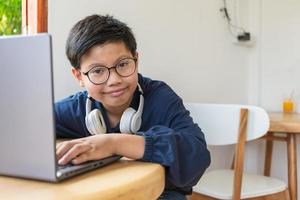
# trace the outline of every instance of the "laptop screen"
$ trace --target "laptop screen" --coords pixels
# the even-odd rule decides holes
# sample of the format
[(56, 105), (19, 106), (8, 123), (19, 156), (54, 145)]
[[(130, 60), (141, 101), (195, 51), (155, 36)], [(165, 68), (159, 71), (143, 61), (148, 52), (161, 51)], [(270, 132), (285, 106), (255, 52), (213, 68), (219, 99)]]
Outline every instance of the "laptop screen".
[(55, 179), (55, 140), (53, 106), (52, 60), (51, 59), (51, 37), (47, 34), (27, 36), (16, 36), (0, 37), (0, 67), (1, 71), (0, 76), (1, 93), (0, 116), (1, 137), (0, 140), (0, 174), (29, 177), (30, 178), (39, 178), (43, 179), (47, 174), (47, 179)]

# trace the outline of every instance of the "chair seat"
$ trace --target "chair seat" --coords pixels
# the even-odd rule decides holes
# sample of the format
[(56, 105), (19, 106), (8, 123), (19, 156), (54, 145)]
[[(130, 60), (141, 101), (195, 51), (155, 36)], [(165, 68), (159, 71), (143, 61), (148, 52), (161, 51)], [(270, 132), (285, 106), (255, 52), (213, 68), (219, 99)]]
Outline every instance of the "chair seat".
[[(234, 172), (231, 170), (214, 170), (205, 173), (200, 180), (195, 188), (195, 191), (208, 196), (220, 199), (232, 199), (233, 187), (233, 182)], [(262, 196), (266, 195), (273, 194), (284, 191), (287, 187), (286, 183), (282, 181), (269, 177), (249, 174), (243, 173), (241, 199)]]

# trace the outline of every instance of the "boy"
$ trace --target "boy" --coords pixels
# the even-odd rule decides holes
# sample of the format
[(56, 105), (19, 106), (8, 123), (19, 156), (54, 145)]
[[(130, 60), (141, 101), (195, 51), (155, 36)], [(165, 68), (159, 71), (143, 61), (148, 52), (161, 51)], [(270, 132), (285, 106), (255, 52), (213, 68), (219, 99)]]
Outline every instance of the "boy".
[(165, 190), (160, 199), (186, 199), (185, 195), (190, 194), (194, 185), (195, 185), (210, 163), (210, 155), (207, 149), (203, 133), (199, 127), (192, 120), (184, 106), (180, 97), (168, 86), (164, 82), (151, 80), (138, 73), (138, 54), (136, 50), (136, 41), (130, 28), (125, 24), (110, 16), (93, 15), (85, 18), (74, 25), (69, 34), (66, 45), (66, 54), (72, 66), (72, 73), (81, 87), (85, 87), (86, 91), (80, 92), (56, 103), (55, 108), (57, 136), (75, 139), (64, 142), (57, 146), (58, 164), (66, 164), (70, 162), (74, 164), (79, 164), (85, 161), (99, 159), (113, 155), (119, 155), (141, 161), (158, 163), (165, 167), (166, 175), (166, 181)]

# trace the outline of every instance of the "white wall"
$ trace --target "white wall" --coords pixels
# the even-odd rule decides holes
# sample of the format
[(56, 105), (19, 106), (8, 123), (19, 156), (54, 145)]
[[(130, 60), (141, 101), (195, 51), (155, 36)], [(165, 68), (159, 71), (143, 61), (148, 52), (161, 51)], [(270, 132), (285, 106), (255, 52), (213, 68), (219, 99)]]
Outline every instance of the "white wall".
[[(296, 104), (297, 111), (300, 112), (299, 106), (300, 98), (300, 81), (298, 77), (300, 73), (300, 56), (299, 52), (300, 48), (300, 41), (299, 37), (300, 31), (300, 15), (298, 11), (300, 7), (300, 1), (294, 0), (255, 0), (249, 1), (249, 12), (249, 17), (251, 31), (255, 33), (258, 39), (257, 44), (251, 53), (248, 58), (249, 64), (249, 71), (248, 75), (250, 78), (248, 88), (250, 102), (255, 102), (268, 110), (275, 111), (280, 111), (282, 106), (282, 101), (290, 96), (293, 90), (294, 92), (294, 99)], [(257, 97), (254, 100), (253, 96)]]
[[(294, 90), (294, 92), (297, 104), (300, 99), (300, 81), (299, 77), (300, 73), (300, 16), (299, 12), (300, 6), (300, 1), (294, 0), (277, 1), (271, 0), (265, 0), (262, 5), (263, 9), (262, 22), (262, 40), (261, 65), (262, 69), (261, 74), (262, 81), (261, 98), (261, 104), (268, 109), (273, 110), (277, 110), (281, 108), (281, 103), (283, 99), (289, 97), (291, 92)], [(273, 5), (271, 10), (269, 5)], [(273, 100), (277, 98), (277, 102)]]
[(247, 102), (247, 83), (243, 80), (247, 80), (246, 52), (244, 48), (232, 45), (232, 39), (228, 32), (226, 24), (219, 11), (221, 1), (177, 0), (154, 0), (150, 1), (132, 0), (123, 1), (113, 0), (50, 0), (49, 5), (49, 32), (53, 35), (55, 90), (56, 100), (79, 89), (70, 75), (70, 68), (64, 53), (64, 46), (68, 31), (78, 20), (93, 13), (112, 14), (117, 18), (128, 23), (136, 35), (140, 60), (140, 72), (149, 77), (166, 81), (187, 101), (224, 102), (232, 103), (237, 102)]
[[(222, 6), (223, 0), (213, 0), (209, 1), (201, 0), (154, 0), (150, 1), (134, 0), (119, 1), (115, 0), (50, 0), (49, 5), (49, 32), (53, 35), (55, 95), (56, 99), (62, 98), (80, 89), (71, 76), (70, 67), (64, 53), (65, 43), (68, 32), (75, 22), (88, 15), (96, 13), (105, 14), (112, 14), (117, 18), (128, 23), (133, 30), (137, 38), (140, 61), (139, 69), (141, 73), (152, 78), (166, 81), (186, 101), (226, 103), (247, 103), (260, 105), (269, 110), (281, 110), (281, 100), (295, 90), (295, 100), (299, 105), (300, 97), (300, 81), (297, 77), (300, 71), (300, 38), (300, 0), (227, 0), (230, 11), (237, 10), (239, 18), (233, 18), (242, 26), (249, 30), (255, 39), (255, 43), (251, 48), (234, 44), (226, 23), (218, 9)], [(281, 143), (276, 143), (274, 149), (272, 175), (287, 181), (286, 152), (285, 145)], [(247, 156), (257, 158), (246, 162), (246, 169), (250, 171), (261, 172), (264, 153), (264, 141), (248, 143)], [(211, 169), (230, 164), (230, 160), (223, 160), (225, 153), (228, 157), (233, 147), (223, 147), (219, 148), (212, 148), (213, 162)], [(232, 6), (235, 1), (239, 4), (238, 8)]]

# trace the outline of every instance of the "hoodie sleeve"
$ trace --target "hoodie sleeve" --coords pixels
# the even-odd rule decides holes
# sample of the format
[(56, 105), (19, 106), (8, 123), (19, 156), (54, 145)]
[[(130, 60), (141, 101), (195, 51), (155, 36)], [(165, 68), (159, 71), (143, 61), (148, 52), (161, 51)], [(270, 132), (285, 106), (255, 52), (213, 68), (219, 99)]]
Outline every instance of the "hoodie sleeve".
[[(180, 188), (184, 190), (191, 190), (191, 187), (195, 185), (209, 165), (210, 163), (210, 154), (207, 147), (203, 133), (197, 124), (195, 124), (189, 114), (189, 111), (186, 110), (180, 97), (177, 96), (168, 86), (164, 84), (156, 90), (148, 102), (149, 103), (156, 106), (147, 106), (153, 110), (149, 113), (156, 113), (157, 124), (144, 131), (138, 132), (145, 137), (145, 151), (142, 160), (150, 162), (158, 163), (165, 166), (166, 172), (167, 184), (174, 188)], [(153, 119), (155, 114), (152, 114)]]

